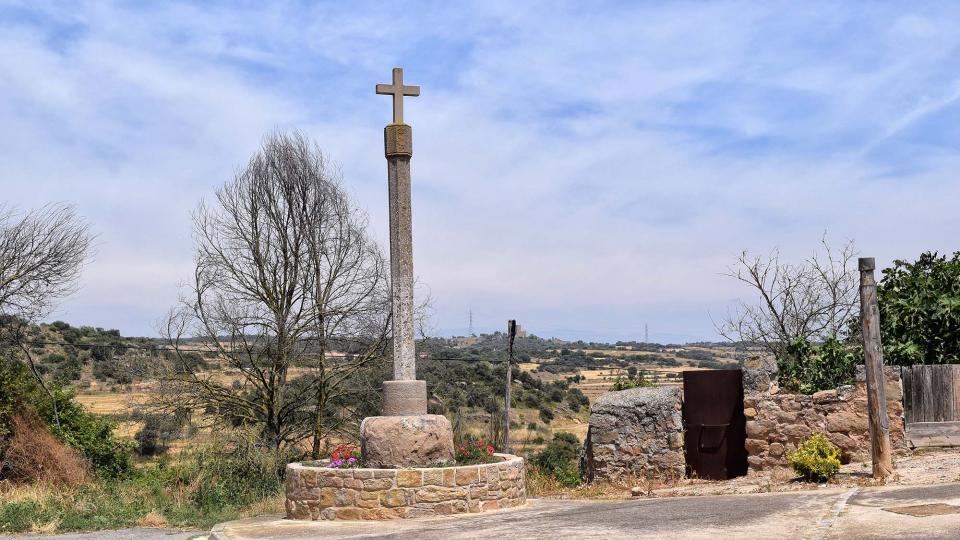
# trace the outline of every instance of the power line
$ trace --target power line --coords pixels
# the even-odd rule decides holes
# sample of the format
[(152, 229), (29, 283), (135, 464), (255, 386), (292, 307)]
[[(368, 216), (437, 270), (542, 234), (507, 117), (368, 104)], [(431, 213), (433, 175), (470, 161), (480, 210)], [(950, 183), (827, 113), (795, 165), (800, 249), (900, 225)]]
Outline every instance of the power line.
[[(34, 341), (25, 341), (24, 343), (29, 346), (60, 346), (65, 347), (88, 348), (100, 347), (116, 349), (137, 350), (152, 352), (158, 352), (165, 351), (185, 353), (192, 352), (200, 353), (205, 351), (189, 349), (179, 349), (175, 347), (159, 346), (128, 345), (122, 344), (96, 343), (77, 343), (36, 340)], [(429, 356), (417, 358), (422, 360), (461, 361), (465, 362), (498, 361), (485, 358), (433, 357)], [(322, 353), (325, 357), (336, 358), (351, 358), (356, 355), (346, 354)], [(300, 355), (320, 355), (321, 353), (315, 352), (301, 352)], [(217, 352), (214, 349), (209, 352)]]

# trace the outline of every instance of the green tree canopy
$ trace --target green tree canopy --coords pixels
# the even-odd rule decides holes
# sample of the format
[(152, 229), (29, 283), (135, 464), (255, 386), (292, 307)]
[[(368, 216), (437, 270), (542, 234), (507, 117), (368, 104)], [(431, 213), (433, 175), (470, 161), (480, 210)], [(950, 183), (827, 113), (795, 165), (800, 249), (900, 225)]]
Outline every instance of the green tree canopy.
[(878, 286), (878, 296), (885, 363), (902, 365), (960, 363), (960, 252), (955, 252), (951, 258), (932, 252), (925, 252), (913, 263), (897, 260), (892, 267), (883, 270), (883, 277)]

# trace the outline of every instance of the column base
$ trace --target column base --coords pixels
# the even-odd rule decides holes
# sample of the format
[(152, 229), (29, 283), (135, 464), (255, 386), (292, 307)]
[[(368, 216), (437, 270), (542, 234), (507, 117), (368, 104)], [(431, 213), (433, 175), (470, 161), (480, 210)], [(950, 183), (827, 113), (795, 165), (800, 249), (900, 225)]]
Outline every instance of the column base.
[(427, 414), (427, 401), (426, 382), (421, 380), (393, 380), (383, 382), (383, 416), (414, 416)]
[(447, 418), (441, 415), (414, 415), (412, 416), (390, 416), (368, 417), (363, 420), (360, 427), (361, 437), (361, 449), (365, 468), (403, 468), (442, 464), (454, 461), (454, 451), (452, 427)]

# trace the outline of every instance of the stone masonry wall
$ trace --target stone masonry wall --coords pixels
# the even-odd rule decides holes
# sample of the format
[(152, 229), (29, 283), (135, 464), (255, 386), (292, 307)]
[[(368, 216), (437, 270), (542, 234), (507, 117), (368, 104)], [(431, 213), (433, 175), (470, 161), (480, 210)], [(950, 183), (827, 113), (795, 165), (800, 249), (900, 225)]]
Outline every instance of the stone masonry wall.
[[(856, 384), (818, 392), (812, 395), (780, 393), (776, 387), (748, 393), (744, 399), (747, 439), (748, 462), (751, 471), (789, 466), (787, 452), (796, 448), (801, 440), (815, 432), (822, 433), (842, 450), (842, 461), (869, 458), (870, 447), (865, 377), (862, 365), (858, 371)], [(894, 448), (904, 448), (904, 431), (900, 369), (895, 366), (887, 366), (885, 370), (887, 409), (890, 420), (890, 434)]]
[(293, 519), (316, 520), (320, 519), (363, 520), (378, 520), (432, 516), (472, 512), (481, 512), (523, 505), (527, 499), (523, 458), (506, 454), (495, 454), (502, 462), (471, 466), (398, 469), (336, 469), (292, 463), (287, 466), (285, 484), (287, 517)]
[(672, 479), (683, 478), (685, 471), (680, 389), (676, 387), (639, 388), (607, 393), (601, 396), (592, 404), (582, 467), (589, 482), (595, 479), (613, 480), (632, 477), (656, 479)]

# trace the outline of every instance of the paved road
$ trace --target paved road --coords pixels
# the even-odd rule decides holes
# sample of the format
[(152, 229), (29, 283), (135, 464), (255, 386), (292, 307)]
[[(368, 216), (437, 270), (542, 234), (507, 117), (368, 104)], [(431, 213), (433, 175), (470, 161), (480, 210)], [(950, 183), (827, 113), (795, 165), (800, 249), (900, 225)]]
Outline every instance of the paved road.
[[(384, 522), (299, 522), (267, 517), (228, 523), (215, 533), (211, 540), (317, 540), (338, 538), (421, 539), (427, 540), (488, 538), (507, 539), (568, 538), (604, 539), (625, 538), (675, 538), (694, 539), (741, 538), (772, 539), (807, 538), (819, 540), (901, 538), (960, 539), (960, 513), (916, 517), (890, 512), (899, 507), (936, 503), (949, 512), (954, 504), (960, 511), (960, 484), (904, 488), (826, 489), (815, 491), (753, 495), (713, 496), (615, 501), (581, 501), (537, 500), (520, 509), (472, 516)], [(156, 530), (150, 535), (141, 530), (96, 533), (92, 536), (67, 535), (54, 537), (58, 540), (126, 540), (130, 539), (161, 540), (191, 538), (189, 533), (167, 536)]]
[(840, 540), (853, 538), (865, 540), (884, 540), (890, 538), (906, 539), (955, 540), (960, 539), (960, 513), (948, 513), (923, 517), (916, 517), (890, 512), (903, 507), (938, 503), (955, 507), (953, 512), (960, 512), (960, 484), (892, 489), (862, 490), (848, 502), (843, 512), (829, 530), (829, 534), (825, 538)]

